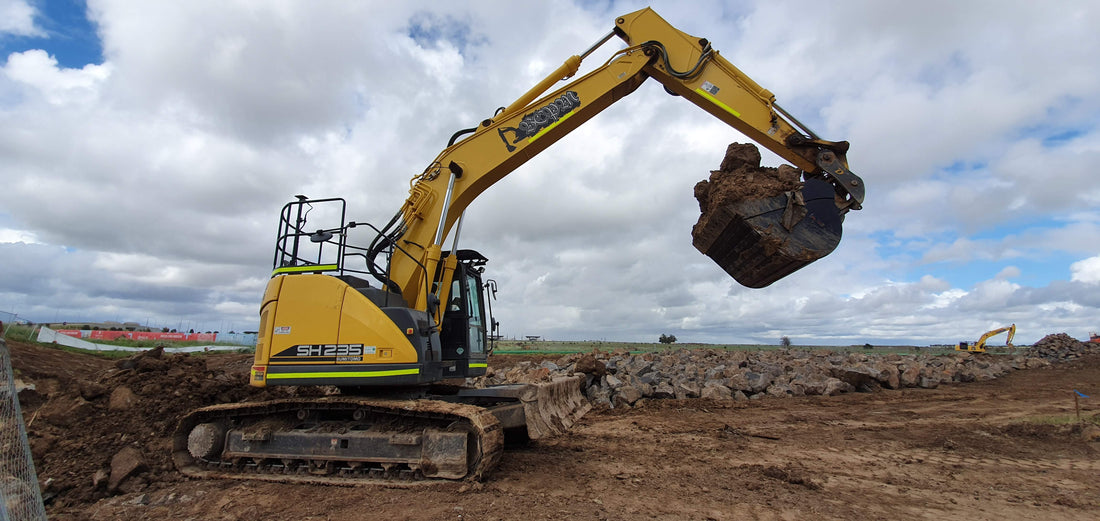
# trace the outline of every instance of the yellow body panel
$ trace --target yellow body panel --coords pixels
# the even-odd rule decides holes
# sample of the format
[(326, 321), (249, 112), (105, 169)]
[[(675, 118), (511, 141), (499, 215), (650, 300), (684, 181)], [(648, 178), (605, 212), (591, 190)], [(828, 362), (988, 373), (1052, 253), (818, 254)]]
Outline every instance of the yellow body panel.
[(373, 356), (365, 355), (364, 363), (415, 363), (419, 361), (415, 348), (410, 343), (404, 331), (400, 330), (382, 310), (353, 288), (346, 286), (342, 318), (340, 325), (338, 343), (343, 344), (361, 344), (377, 347), (376, 352)]
[(283, 277), (274, 318), (271, 322), (270, 353), (275, 354), (293, 345), (314, 344), (338, 344), (338, 334), (346, 284), (332, 277), (323, 275), (295, 275)]
[[(251, 380), (253, 386), (266, 386), (267, 365), (288, 363), (271, 361), (272, 356), (296, 346), (337, 345), (361, 345), (369, 347), (359, 360), (344, 360), (335, 364), (380, 364), (415, 363), (419, 361), (416, 350), (405, 335), (383, 311), (358, 292), (339, 279), (325, 275), (304, 274), (273, 277), (266, 288), (261, 314), (261, 325)], [(292, 363), (296, 365), (334, 365), (333, 362), (312, 362), (306, 358)]]
[(260, 310), (261, 317), (256, 350), (255, 359), (257, 364), (266, 362), (270, 355), (269, 347), (272, 330), (271, 321), (274, 318), (275, 302), (278, 297), (282, 282), (286, 277), (273, 277), (269, 282), (265, 290)]

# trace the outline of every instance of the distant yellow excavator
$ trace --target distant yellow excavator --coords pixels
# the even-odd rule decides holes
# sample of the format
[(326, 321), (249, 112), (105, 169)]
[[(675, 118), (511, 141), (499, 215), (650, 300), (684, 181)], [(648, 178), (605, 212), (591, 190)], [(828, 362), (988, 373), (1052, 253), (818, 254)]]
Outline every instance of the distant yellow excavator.
[(962, 351), (982, 353), (986, 352), (986, 341), (990, 338), (1004, 332), (1008, 332), (1006, 343), (1006, 347), (1014, 347), (1012, 343), (1016, 329), (1015, 323), (1008, 326), (994, 329), (983, 334), (977, 342), (971, 343), (963, 341), (958, 344), (955, 349), (958, 351)]

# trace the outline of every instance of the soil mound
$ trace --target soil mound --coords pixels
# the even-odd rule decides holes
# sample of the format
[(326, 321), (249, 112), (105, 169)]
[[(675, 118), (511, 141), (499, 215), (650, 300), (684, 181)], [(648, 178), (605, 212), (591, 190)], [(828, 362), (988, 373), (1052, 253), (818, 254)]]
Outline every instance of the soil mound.
[[(182, 479), (171, 463), (170, 438), (178, 419), (192, 409), (214, 404), (285, 397), (295, 390), (262, 390), (248, 386), (248, 375), (234, 359), (250, 359), (250, 355), (209, 355), (169, 354), (158, 348), (112, 362), (98, 358), (12, 342), (13, 357), (19, 367), (25, 359), (37, 385), (20, 393), (27, 425), (29, 441), (46, 501), (53, 506), (62, 507), (91, 502), (114, 494), (143, 491), (152, 482), (176, 481)], [(91, 373), (79, 374), (68, 371), (51, 379), (48, 369), (34, 362), (43, 351), (59, 353)]]

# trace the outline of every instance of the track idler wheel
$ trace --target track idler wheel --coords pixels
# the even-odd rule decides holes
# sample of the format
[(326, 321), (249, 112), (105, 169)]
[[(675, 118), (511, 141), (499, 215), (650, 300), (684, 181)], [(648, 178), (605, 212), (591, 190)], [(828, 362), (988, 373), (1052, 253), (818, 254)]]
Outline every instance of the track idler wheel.
[(187, 440), (187, 450), (193, 458), (215, 460), (221, 455), (224, 445), (226, 430), (222, 424), (218, 423), (200, 423), (193, 428), (188, 435)]

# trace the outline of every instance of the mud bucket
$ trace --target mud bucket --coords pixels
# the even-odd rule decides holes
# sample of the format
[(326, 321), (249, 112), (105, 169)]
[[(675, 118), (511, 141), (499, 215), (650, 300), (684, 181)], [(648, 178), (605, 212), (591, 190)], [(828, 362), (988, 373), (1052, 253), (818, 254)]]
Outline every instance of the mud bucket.
[(693, 231), (693, 244), (698, 250), (712, 259), (739, 283), (750, 288), (763, 288), (832, 252), (841, 241), (843, 216), (834, 202), (835, 190), (831, 184), (821, 179), (805, 179), (803, 189), (763, 199), (748, 199), (720, 207), (709, 215), (709, 219)]

